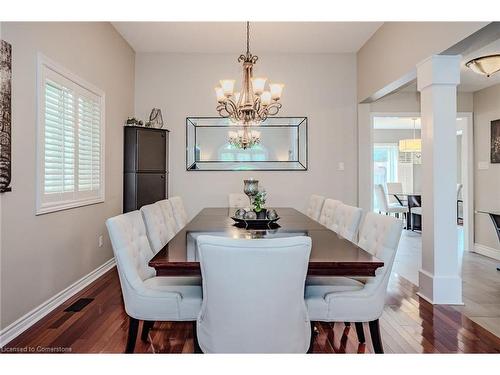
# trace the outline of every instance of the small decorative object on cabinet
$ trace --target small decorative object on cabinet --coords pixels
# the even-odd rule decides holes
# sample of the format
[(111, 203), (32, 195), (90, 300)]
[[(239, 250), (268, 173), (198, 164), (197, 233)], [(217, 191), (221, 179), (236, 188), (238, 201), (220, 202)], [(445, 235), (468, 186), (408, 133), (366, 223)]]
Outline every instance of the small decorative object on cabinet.
[(12, 50), (10, 44), (0, 39), (0, 193), (4, 192), (11, 191), (10, 185), (11, 179), (11, 79), (12, 75), (11, 70), (11, 54)]
[(146, 127), (150, 127), (159, 129), (163, 128), (163, 124), (164, 126), (161, 110), (157, 108), (153, 108), (150, 114), (148, 123), (147, 121), (146, 123)]
[(143, 126), (143, 121), (141, 120), (139, 120), (134, 117), (128, 117), (126, 123), (127, 126)]
[(125, 126), (124, 131), (124, 192), (123, 211), (127, 212), (139, 209), (143, 206), (164, 199), (168, 197), (168, 147), (169, 131), (165, 129), (159, 129), (131, 126)]

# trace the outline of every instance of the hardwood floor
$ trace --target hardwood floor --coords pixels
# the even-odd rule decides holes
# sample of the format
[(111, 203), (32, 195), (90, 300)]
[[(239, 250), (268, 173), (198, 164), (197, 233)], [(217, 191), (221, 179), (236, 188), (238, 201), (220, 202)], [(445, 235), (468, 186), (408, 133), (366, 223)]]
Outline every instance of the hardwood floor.
[[(31, 350), (38, 352), (105, 353), (119, 353), (124, 352), (128, 326), (128, 318), (124, 311), (117, 272), (113, 269), (77, 295), (63, 304), (35, 325), (4, 347), (4, 352)], [(380, 321), (383, 344), (386, 353), (500, 353), (500, 339), (480, 326), (452, 307), (446, 306), (434, 306), (416, 296), (416, 286), (394, 274), (390, 282), (386, 307)], [(194, 347), (192, 323), (157, 322), (150, 332), (148, 342), (143, 342), (138, 336), (135, 353), (193, 353)], [(313, 353), (373, 353), (368, 326), (365, 325), (366, 344), (359, 344), (354, 326), (345, 327), (343, 323), (329, 324), (321, 323), (316, 325), (318, 333), (314, 341)], [(64, 310), (79, 298), (93, 298), (94, 300), (79, 312), (65, 312)]]
[[(500, 337), (500, 272), (496, 270), (498, 262), (492, 259), (476, 253), (463, 252), (463, 229), (459, 226), (457, 231), (460, 254), (463, 256), (462, 263), (463, 295), (464, 306), (454, 306), (454, 308), (489, 331)], [(414, 284), (418, 284), (418, 273), (421, 267), (422, 241), (421, 232), (403, 231), (394, 265), (393, 272), (410, 281)]]

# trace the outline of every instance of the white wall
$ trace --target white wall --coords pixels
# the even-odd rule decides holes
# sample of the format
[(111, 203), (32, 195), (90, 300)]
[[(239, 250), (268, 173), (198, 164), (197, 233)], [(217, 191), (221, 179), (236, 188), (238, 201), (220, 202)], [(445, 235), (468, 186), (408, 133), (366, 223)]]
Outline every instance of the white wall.
[(488, 24), (488, 22), (385, 22), (377, 31), (363, 46), (357, 53), (358, 61), (358, 100), (363, 101), (388, 85), (413, 72), (412, 77), (416, 78), (415, 67), (417, 63), (434, 54), (440, 53)]
[[(487, 210), (500, 211), (500, 164), (490, 164), (490, 137), (491, 121), (500, 119), (500, 84), (478, 91), (474, 93), (474, 160), (475, 164), (474, 173), (474, 190), (475, 210)], [(475, 243), (497, 250), (497, 258), (500, 259), (500, 245), (497, 236), (490, 218), (486, 215), (477, 213), (475, 216)], [(478, 162), (486, 162), (488, 169), (484, 170), (478, 170)]]
[[(267, 172), (233, 172), (185, 171), (185, 117), (190, 116), (217, 116), (214, 88), (219, 79), (234, 78), (240, 88), (241, 67), (235, 54), (136, 54), (136, 86), (135, 105), (136, 115), (143, 119), (148, 118), (151, 108), (158, 107), (162, 109), (167, 126), (170, 131), (170, 195), (180, 195), (184, 198), (190, 218), (204, 207), (227, 205), (227, 195), (231, 192), (242, 192), (243, 179), (250, 177), (259, 179), (268, 192), (270, 206), (291, 206), (304, 211), (310, 194), (316, 193), (342, 200), (350, 204), (356, 203), (356, 137), (356, 54), (292, 55), (259, 55), (254, 75), (264, 75), (277, 82), (286, 83), (283, 96), (281, 116), (307, 116), (309, 121), (309, 171)], [(345, 171), (337, 171), (338, 162), (345, 162)]]
[[(12, 44), (13, 65), (12, 98), (12, 192), (3, 194), (1, 212), (2, 219), (1, 288), (1, 327), (3, 328), (113, 257), (105, 226), (105, 218), (121, 213), (122, 201), (123, 150), (123, 123), (133, 112), (134, 70), (134, 52), (109, 23), (2, 23), (2, 37)], [(106, 95), (106, 108), (105, 199), (104, 203), (36, 216), (35, 209), (36, 85), (37, 52), (42, 53), (82, 78), (103, 90)], [(98, 235), (104, 235), (104, 247), (98, 248)]]

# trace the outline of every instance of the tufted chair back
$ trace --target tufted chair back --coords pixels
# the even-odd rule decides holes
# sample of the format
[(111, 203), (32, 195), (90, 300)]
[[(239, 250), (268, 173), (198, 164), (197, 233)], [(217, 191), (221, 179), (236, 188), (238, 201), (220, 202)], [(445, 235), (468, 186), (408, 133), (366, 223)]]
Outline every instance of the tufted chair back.
[(369, 212), (366, 216), (361, 229), (359, 239), (358, 246), (371, 253), (384, 262), (384, 266), (376, 270), (376, 276), (372, 278), (368, 278), (364, 288), (366, 292), (372, 294), (374, 301), (373, 309), (378, 309), (381, 315), (383, 309), (387, 287), (400, 239), (402, 230), (402, 222), (394, 217)]
[(342, 203), (341, 201), (330, 199), (326, 199), (324, 202), (319, 219), (320, 224), (321, 224), (327, 227), (327, 228), (331, 228), (334, 218), (337, 207)]
[(110, 218), (105, 221), (111, 241), (116, 262), (126, 307), (129, 299), (133, 298), (133, 294), (140, 290), (144, 290), (143, 281), (152, 277), (155, 275), (155, 270), (148, 266), (148, 261), (152, 258), (154, 254), (150, 247), (142, 217), (139, 211), (133, 211)]
[(384, 212), (388, 212), (388, 201), (386, 193), (385, 193), (383, 185), (377, 183), (374, 187), (375, 191), (375, 195), (377, 200), (379, 209)]
[(197, 239), (202, 273), (203, 295), (202, 307), (197, 324), (198, 340), (202, 349), (206, 353), (305, 353), (309, 348), (311, 329), (304, 299), (304, 287), (311, 247), (311, 238), (302, 236), (272, 239), (244, 240), (202, 235)]
[(360, 208), (347, 205), (340, 203), (337, 207), (333, 220), (332, 224), (331, 229), (344, 238), (354, 243), (356, 236), (357, 232), (358, 232), (362, 214), (362, 209)]
[(178, 230), (182, 229), (186, 224), (187, 224), (188, 220), (187, 214), (185, 210), (182, 198), (178, 196), (176, 196), (168, 199), (172, 207), (173, 213), (176, 223)]
[(165, 216), (162, 211), (160, 204), (157, 201), (156, 203), (144, 206), (140, 209), (146, 228), (147, 235), (151, 248), (155, 254), (161, 250), (175, 235), (175, 230), (167, 221)]
[(320, 216), (321, 212), (325, 199), (323, 196), (315, 195), (314, 194), (310, 196), (309, 205), (306, 212), (307, 216), (308, 216), (314, 220), (318, 221)]
[(156, 202), (159, 206), (165, 219), (165, 221), (169, 231), (174, 233), (174, 236), (180, 229), (182, 229), (177, 227), (177, 223), (176, 222), (171, 204), (168, 199), (167, 199)]
[(229, 207), (234, 208), (245, 208), (249, 206), (249, 199), (246, 194), (240, 193), (231, 193), (228, 195), (228, 199)]

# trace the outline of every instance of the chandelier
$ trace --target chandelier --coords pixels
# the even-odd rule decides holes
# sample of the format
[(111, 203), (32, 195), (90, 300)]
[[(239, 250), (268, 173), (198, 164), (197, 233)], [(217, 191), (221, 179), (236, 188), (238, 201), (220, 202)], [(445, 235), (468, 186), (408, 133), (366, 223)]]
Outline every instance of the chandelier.
[(242, 130), (234, 131), (230, 131), (228, 134), (229, 138), (228, 143), (235, 147), (243, 149), (251, 148), (259, 143), (260, 143), (260, 132), (255, 130), (249, 130), (247, 125)]
[(243, 69), (243, 78), (241, 92), (234, 92), (235, 80), (228, 79), (220, 80), (220, 86), (215, 87), (218, 105), (216, 109), (221, 117), (228, 118), (233, 122), (244, 126), (257, 125), (266, 120), (268, 116), (273, 116), (277, 114), (282, 106), (279, 102), (284, 85), (279, 83), (269, 83), (269, 90), (266, 90), (266, 84), (267, 78), (259, 77), (253, 78), (253, 67), (259, 58), (250, 53), (250, 22), (246, 23), (247, 29), (246, 54), (239, 55), (238, 62), (242, 63)]
[(422, 148), (421, 142), (421, 138), (417, 138), (415, 137), (416, 129), (416, 123), (417, 119), (413, 117), (413, 138), (407, 139), (403, 139), (399, 140), (399, 151), (402, 152), (409, 152), (420, 153)]

